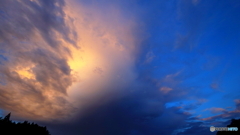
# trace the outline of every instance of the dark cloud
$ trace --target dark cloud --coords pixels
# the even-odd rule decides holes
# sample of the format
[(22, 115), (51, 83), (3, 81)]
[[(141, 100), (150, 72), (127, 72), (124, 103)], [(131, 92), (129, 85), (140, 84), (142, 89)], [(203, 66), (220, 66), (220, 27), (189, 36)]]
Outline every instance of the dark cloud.
[(60, 123), (59, 125), (53, 124), (48, 126), (51, 132), (52, 133), (60, 135), (63, 135), (67, 133), (73, 135), (77, 134), (88, 135), (92, 135), (96, 134), (103, 135), (110, 135), (114, 134), (119, 135), (144, 135), (169, 134), (173, 134), (174, 130), (185, 125), (186, 124), (185, 119), (187, 119), (190, 115), (186, 113), (179, 111), (179, 109), (175, 108), (164, 109), (159, 101), (152, 101), (153, 103), (146, 103), (146, 101), (143, 101), (143, 98), (137, 97), (133, 98), (131, 95), (131, 97), (122, 99), (111, 103), (109, 103), (99, 107), (94, 107), (94, 109), (88, 110), (88, 113), (84, 114), (85, 115), (75, 120), (75, 122), (61, 125)]
[(61, 35), (62, 38), (69, 42), (74, 43), (74, 39), (70, 39), (71, 35), (73, 35), (76, 37), (76, 33), (67, 27), (64, 20), (66, 16), (63, 10), (65, 3), (63, 0), (36, 0), (30, 1), (32, 0), (17, 1), (9, 0), (11, 1), (3, 0), (1, 3), (1, 10), (3, 13), (1, 24), (2, 25), (0, 33), (1, 33), (1, 41), (8, 41), (10, 42), (13, 38), (18, 39), (24, 40), (30, 39), (31, 35), (38, 31), (42, 38), (47, 42), (49, 46), (53, 47), (55, 49), (60, 49), (60, 42), (55, 38), (57, 37), (56, 32)]
[(2, 84), (0, 87), (0, 108), (15, 112), (15, 115), (24, 117), (33, 118), (37, 116), (44, 119), (48, 118), (49, 116), (66, 115), (64, 110), (71, 106), (65, 98), (67, 88), (72, 84), (73, 78), (71, 74), (71, 70), (67, 62), (67, 58), (71, 55), (70, 49), (65, 44), (76, 47), (75, 41), (77, 37), (76, 32), (68, 26), (66, 19), (69, 17), (64, 13), (65, 2), (62, 0), (24, 0), (20, 1), (10, 0), (1, 0), (0, 5), (0, 53), (1, 57), (0, 62), (1, 63), (0, 68)]
[[(137, 80), (139, 81), (138, 85), (126, 86), (125, 93), (123, 96), (108, 92), (103, 97), (98, 99), (94, 104), (86, 106), (82, 108), (83, 112), (81, 113), (70, 122), (61, 124), (51, 123), (46, 123), (50, 129), (51, 133), (59, 135), (69, 134), (73, 135), (77, 134), (88, 135), (100, 134), (105, 135), (110, 135), (114, 134), (118, 135), (146, 135), (167, 134), (171, 134), (180, 133), (176, 130), (183, 127), (190, 123), (185, 121), (193, 117), (190, 113), (185, 112), (188, 110), (194, 109), (194, 108), (205, 101), (202, 100), (194, 104), (189, 105), (184, 107), (184, 109), (177, 107), (165, 108), (164, 106), (166, 102), (176, 99), (177, 97), (182, 95), (175, 96), (171, 96), (168, 98), (164, 98), (165, 95), (162, 95), (158, 89), (156, 82), (147, 79), (144, 77)], [(102, 104), (102, 103), (109, 95), (112, 100), (106, 103)], [(114, 87), (107, 89), (112, 89), (112, 91), (124, 91), (120, 88), (118, 88)], [(193, 118), (194, 120), (198, 120), (198, 118)]]

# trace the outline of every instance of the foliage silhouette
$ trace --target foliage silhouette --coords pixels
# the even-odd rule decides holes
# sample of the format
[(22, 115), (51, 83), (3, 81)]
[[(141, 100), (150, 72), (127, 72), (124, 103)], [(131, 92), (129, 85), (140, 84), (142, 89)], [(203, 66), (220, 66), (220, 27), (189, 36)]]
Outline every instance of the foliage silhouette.
[(10, 113), (4, 117), (5, 118), (0, 117), (0, 135), (50, 135), (50, 134), (46, 127), (43, 127), (38, 125), (34, 123), (30, 123), (27, 121), (22, 122), (24, 123), (17, 122), (19, 123), (13, 122), (10, 119), (11, 113)]
[(238, 129), (238, 131), (218, 131), (216, 135), (240, 135), (240, 119), (232, 119), (231, 124), (226, 126), (229, 127), (237, 127)]

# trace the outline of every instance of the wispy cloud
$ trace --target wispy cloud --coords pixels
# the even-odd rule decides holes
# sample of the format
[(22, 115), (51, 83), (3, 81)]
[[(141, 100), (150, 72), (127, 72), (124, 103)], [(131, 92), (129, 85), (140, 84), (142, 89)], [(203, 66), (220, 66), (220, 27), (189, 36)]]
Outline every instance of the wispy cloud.
[[(197, 134), (199, 133), (199, 135), (203, 133), (203, 132), (207, 134), (209, 133), (210, 135), (209, 128), (211, 126), (223, 127), (225, 126), (230, 123), (228, 122), (232, 119), (240, 118), (240, 111), (238, 107), (237, 109), (237, 106), (239, 106), (238, 100), (235, 100), (236, 103), (236, 109), (232, 111), (226, 111), (225, 109), (221, 108), (209, 108), (205, 110), (212, 111), (212, 113), (216, 113), (221, 112), (221, 114), (218, 114), (214, 116), (205, 118), (197, 117), (188, 117), (189, 122), (187, 123), (189, 124), (185, 125), (186, 126), (177, 132), (178, 135), (189, 135), (195, 133), (193, 134)], [(190, 127), (188, 126), (191, 125), (191, 127), (186, 129), (185, 127)], [(201, 131), (201, 132), (195, 132), (196, 130)]]
[(226, 109), (220, 108), (214, 108), (206, 109), (212, 111), (214, 112), (212, 113), (222, 112), (222, 114), (216, 115), (211, 117), (205, 118), (204, 118), (201, 120), (208, 121), (216, 121), (222, 119), (226, 119), (226, 120), (234, 118), (239, 118), (240, 116), (240, 110), (239, 106), (240, 104), (239, 99), (237, 99), (235, 100), (236, 106), (235, 110), (229, 111), (224, 110)]
[(161, 87), (160, 90), (161, 91), (164, 93), (168, 93), (170, 91), (174, 89), (167, 87)]
[(206, 111), (210, 111), (212, 113), (222, 113), (227, 112), (227, 110), (222, 108), (219, 108), (214, 107), (210, 108), (204, 110)]

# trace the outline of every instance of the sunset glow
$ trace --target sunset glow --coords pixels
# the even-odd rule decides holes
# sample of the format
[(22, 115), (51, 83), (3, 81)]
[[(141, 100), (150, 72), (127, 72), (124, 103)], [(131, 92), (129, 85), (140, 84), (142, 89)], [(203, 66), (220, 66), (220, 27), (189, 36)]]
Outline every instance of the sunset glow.
[(27, 120), (34, 121), (47, 126), (52, 135), (171, 135), (213, 135), (209, 130), (210, 126), (223, 126), (234, 118), (240, 118), (240, 98), (239, 87), (240, 73), (239, 22), (239, 11), (240, 3), (234, 0), (224, 1), (180, 0), (160, 1), (126, 0), (10, 0), (0, 0), (0, 115), (3, 116), (11, 112), (13, 119), (20, 121)]

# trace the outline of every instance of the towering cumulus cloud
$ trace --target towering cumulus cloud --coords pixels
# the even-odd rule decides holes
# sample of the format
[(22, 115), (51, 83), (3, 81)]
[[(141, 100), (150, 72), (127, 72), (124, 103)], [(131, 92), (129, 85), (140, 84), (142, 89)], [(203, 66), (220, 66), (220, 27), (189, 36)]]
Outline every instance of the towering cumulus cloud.
[(134, 81), (137, 76), (134, 70), (134, 65), (135, 55), (137, 51), (136, 46), (136, 41), (133, 35), (132, 31), (136, 28), (136, 24), (132, 20), (128, 20), (122, 15), (117, 7), (113, 7), (106, 10), (104, 10), (104, 7), (91, 5), (82, 5), (78, 3), (69, 3), (68, 7), (72, 7), (66, 9), (67, 14), (71, 15), (75, 19), (74, 23), (75, 29), (79, 36), (78, 44), (81, 48), (78, 50), (72, 50), (72, 58), (68, 62), (70, 66), (76, 74), (77, 79), (78, 82), (71, 86), (69, 90), (69, 94), (72, 100), (79, 100), (78, 104), (82, 104), (81, 100), (89, 102), (95, 102), (106, 96), (106, 93), (113, 93), (105, 99), (115, 98), (114, 95), (122, 94), (125, 87), (129, 85)]

